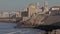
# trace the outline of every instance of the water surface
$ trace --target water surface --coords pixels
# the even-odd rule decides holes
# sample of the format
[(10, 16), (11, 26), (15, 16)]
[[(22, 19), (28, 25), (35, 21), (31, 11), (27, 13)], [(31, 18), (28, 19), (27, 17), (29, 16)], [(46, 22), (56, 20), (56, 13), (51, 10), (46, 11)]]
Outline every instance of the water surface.
[(0, 26), (0, 34), (37, 34), (38, 32), (42, 32), (42, 30), (30, 28), (13, 28), (17, 25), (13, 23), (2, 23), (1, 21)]

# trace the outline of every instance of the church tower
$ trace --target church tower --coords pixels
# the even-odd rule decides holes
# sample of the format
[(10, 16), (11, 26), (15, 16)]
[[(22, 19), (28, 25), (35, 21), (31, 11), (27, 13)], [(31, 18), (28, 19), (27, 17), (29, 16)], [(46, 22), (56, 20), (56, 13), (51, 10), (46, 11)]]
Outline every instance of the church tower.
[(37, 9), (38, 9), (40, 5), (39, 0), (37, 2)]
[(38, 13), (42, 12), (42, 9), (40, 9), (40, 2), (41, 1), (37, 0), (36, 7), (36, 13)]
[(36, 8), (35, 7), (35, 3), (31, 3), (30, 5), (29, 3), (29, 9), (28, 14), (30, 18), (35, 12)]
[(46, 0), (44, 3), (44, 12), (47, 12), (48, 10), (48, 2)]

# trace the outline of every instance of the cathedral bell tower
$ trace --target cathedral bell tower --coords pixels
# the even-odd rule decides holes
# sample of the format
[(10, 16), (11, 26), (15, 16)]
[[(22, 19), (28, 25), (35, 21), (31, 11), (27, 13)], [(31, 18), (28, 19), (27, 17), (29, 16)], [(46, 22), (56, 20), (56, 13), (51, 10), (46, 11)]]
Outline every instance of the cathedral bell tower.
[(47, 12), (48, 10), (48, 2), (46, 0), (44, 3), (44, 12)]

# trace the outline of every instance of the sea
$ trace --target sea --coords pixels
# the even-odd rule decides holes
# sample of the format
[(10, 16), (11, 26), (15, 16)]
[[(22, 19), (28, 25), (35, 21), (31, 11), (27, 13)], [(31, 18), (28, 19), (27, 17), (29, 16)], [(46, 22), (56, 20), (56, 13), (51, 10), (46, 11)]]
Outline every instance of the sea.
[(27, 28), (13, 28), (18, 24), (12, 23), (8, 23), (0, 22), (0, 34), (40, 34), (41, 31), (43, 34), (44, 31), (39, 29)]

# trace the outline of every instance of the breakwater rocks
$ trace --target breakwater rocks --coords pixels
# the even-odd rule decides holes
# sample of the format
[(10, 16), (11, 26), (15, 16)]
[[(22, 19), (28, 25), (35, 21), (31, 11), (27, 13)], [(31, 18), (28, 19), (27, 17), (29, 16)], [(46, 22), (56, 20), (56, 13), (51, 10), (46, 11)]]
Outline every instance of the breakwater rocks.
[(45, 34), (60, 34), (60, 29), (55, 29), (57, 30), (48, 31), (50, 32), (45, 32)]
[(60, 26), (48, 25), (41, 25), (37, 27), (34, 28), (40, 29), (45, 31), (45, 34), (60, 34)]
[(50, 25), (44, 25), (36, 26), (29, 24), (25, 24), (27, 23), (23, 24), (25, 23), (18, 23), (16, 27), (17, 28), (32, 28), (39, 29), (45, 31), (43, 33), (41, 32), (37, 33), (40, 34), (60, 34), (60, 26), (56, 26)]
[(22, 22), (20, 22), (18, 23), (17, 24), (16, 28), (32, 28), (36, 26), (33, 25)]

